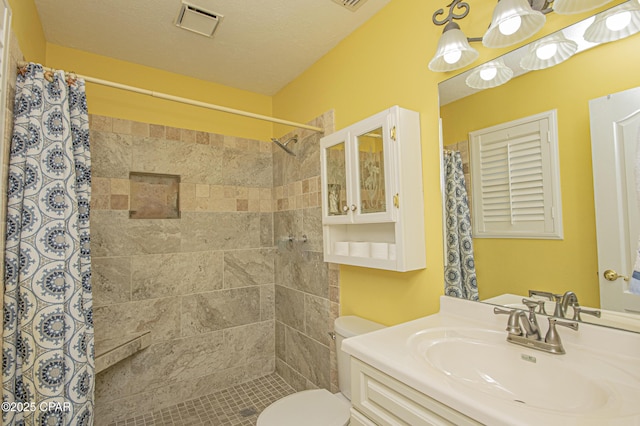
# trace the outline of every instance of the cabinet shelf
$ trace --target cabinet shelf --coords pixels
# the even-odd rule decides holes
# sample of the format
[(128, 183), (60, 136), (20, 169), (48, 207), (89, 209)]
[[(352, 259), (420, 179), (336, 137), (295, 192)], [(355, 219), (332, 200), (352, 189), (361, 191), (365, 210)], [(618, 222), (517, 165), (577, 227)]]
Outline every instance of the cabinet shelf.
[[(399, 271), (410, 271), (425, 267), (424, 215), (419, 113), (395, 106), (321, 139), (321, 168), (324, 247), (324, 259), (328, 262)], [(389, 250), (385, 257), (385, 247)]]

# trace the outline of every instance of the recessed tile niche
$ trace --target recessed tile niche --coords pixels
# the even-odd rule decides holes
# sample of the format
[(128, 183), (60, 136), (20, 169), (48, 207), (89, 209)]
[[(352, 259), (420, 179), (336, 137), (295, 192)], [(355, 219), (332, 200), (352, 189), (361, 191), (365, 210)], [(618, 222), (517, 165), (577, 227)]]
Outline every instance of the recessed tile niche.
[(179, 202), (179, 198), (180, 176), (176, 175), (130, 172), (130, 211), (129, 217), (132, 219), (175, 219), (180, 217)]

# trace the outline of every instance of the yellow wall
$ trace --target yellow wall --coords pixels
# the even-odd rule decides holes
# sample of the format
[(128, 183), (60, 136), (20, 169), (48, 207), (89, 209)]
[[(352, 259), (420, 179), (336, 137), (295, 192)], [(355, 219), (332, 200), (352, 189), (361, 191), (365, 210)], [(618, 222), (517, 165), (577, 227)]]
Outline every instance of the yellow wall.
[[(75, 72), (79, 74), (116, 82), (141, 88), (251, 112), (271, 116), (271, 97), (233, 88), (164, 71), (48, 43), (47, 48), (46, 65), (52, 67)], [(89, 83), (87, 83), (87, 95), (90, 112), (94, 114), (183, 128), (224, 134), (255, 139), (268, 140), (272, 135), (273, 127), (271, 123), (173, 102), (135, 93)]]
[[(342, 314), (356, 314), (387, 324), (397, 323), (435, 312), (439, 306), (438, 297), (443, 290), (441, 201), (439, 183), (438, 116), (437, 83), (450, 77), (452, 73), (432, 73), (427, 67), (442, 29), (433, 25), (430, 18), (436, 8), (445, 7), (446, 3), (436, 4), (418, 0), (395, 0), (272, 98), (63, 47), (44, 43), (44, 36), (32, 0), (10, 0), (14, 14), (14, 29), (27, 59), (50, 66), (153, 90), (296, 121), (305, 122), (335, 108), (337, 130), (395, 104), (421, 113), (424, 198), (426, 214), (425, 224), (427, 268), (418, 272), (396, 273), (353, 267), (341, 267)], [(88, 102), (92, 113), (103, 115), (260, 139), (284, 133), (290, 130), (262, 122), (176, 104), (88, 84)], [(482, 5), (474, 3), (472, 12), (460, 24), (468, 36), (480, 36), (486, 28), (495, 2), (486, 0)], [(547, 16), (548, 23), (538, 37), (585, 17), (584, 15), (562, 16), (552, 14)], [(488, 50), (474, 44), (481, 54), (479, 63), (511, 49)]]
[[(441, 199), (439, 184), (438, 113), (437, 83), (450, 77), (453, 73), (432, 73), (426, 66), (434, 52), (442, 27), (433, 26), (430, 18), (436, 8), (445, 7), (448, 2), (436, 3), (419, 0), (395, 0), (286, 87), (274, 97), (274, 114), (303, 122), (329, 109), (335, 109), (337, 130), (395, 104), (418, 111), (421, 115), (424, 199), (426, 215), (425, 224), (427, 269), (409, 273), (394, 273), (364, 268), (341, 266), (341, 314), (355, 314), (386, 324), (393, 324), (436, 312), (439, 307), (439, 297), (443, 292), (443, 265)], [(495, 2), (487, 1), (481, 5), (474, 2), (471, 12), (460, 24), (469, 37), (482, 35), (488, 24)], [(545, 28), (536, 37), (542, 36), (584, 18), (585, 14), (569, 16), (549, 14)], [(485, 49), (478, 43), (473, 46), (480, 51), (481, 59), (476, 65), (512, 49)]]
[(599, 294), (597, 270), (597, 257), (588, 100), (640, 85), (640, 34), (633, 37), (586, 51), (557, 66), (518, 77), (504, 86), (485, 91), (443, 107), (441, 111), (445, 144), (466, 140), (469, 132), (557, 108), (564, 237), (563, 241), (551, 240), (474, 239), (476, 264), (481, 299), (505, 293), (526, 294), (529, 288), (559, 293), (571, 289), (577, 293), (581, 303), (587, 306), (599, 306)]
[(9, 0), (8, 2), (12, 12), (12, 28), (18, 39), (19, 45), (26, 60), (41, 63), (45, 62), (46, 52), (46, 42), (40, 19), (33, 0)]

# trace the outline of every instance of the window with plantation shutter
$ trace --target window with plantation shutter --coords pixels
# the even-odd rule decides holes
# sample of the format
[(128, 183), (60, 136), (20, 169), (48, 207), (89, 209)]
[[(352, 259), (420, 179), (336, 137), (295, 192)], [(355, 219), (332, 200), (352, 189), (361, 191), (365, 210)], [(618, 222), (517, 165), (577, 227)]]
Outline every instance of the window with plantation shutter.
[(473, 229), (474, 237), (496, 238), (537, 238), (562, 239), (562, 229), (556, 115), (556, 110), (547, 112), (470, 133), (471, 180), (473, 195)]

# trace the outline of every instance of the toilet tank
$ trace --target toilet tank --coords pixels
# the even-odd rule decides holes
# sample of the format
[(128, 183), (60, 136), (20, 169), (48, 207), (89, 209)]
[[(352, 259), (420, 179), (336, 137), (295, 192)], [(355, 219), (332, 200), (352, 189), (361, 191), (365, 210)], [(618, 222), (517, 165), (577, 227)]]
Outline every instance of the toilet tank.
[(342, 394), (351, 400), (351, 394), (350, 359), (350, 355), (342, 351), (342, 341), (347, 338), (363, 334), (384, 328), (384, 326), (380, 324), (355, 316), (342, 316), (335, 319), (334, 328), (336, 336), (336, 343), (337, 361), (339, 388)]

